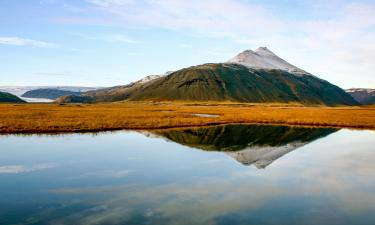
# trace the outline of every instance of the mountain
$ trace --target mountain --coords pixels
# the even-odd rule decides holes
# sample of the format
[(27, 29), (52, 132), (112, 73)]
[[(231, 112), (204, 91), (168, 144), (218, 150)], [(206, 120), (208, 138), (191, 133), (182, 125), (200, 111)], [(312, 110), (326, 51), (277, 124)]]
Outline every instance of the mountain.
[(48, 88), (43, 88), (41, 89), (37, 89), (28, 91), (21, 95), (21, 97), (32, 98), (41, 98), (54, 100), (62, 96), (71, 95), (78, 95), (78, 96), (82, 94), (82, 92), (78, 92), (63, 90)]
[[(135, 82), (128, 85), (90, 92), (83, 94), (81, 100), (88, 102), (102, 102), (121, 101), (125, 100), (132, 101), (154, 100), (159, 101), (167, 100), (190, 101), (226, 101), (245, 102), (268, 103), (274, 102), (283, 103), (295, 102), (307, 105), (359, 105), (354, 99), (342, 89), (324, 80), (318, 78), (294, 66), (283, 60), (266, 48), (260, 48), (254, 52), (248, 50), (238, 55), (225, 63), (213, 63), (194, 66), (176, 71), (164, 76), (160, 76), (145, 82)], [(60, 102), (73, 102), (71, 97), (64, 97), (58, 100)]]
[(257, 168), (264, 168), (276, 160), (284, 155), (320, 138), (328, 135), (337, 131), (339, 129), (329, 128), (316, 128), (294, 127), (282, 126), (260, 125), (252, 125), (240, 124), (238, 125), (224, 125), (208, 127), (181, 129), (160, 130), (145, 132), (142, 133), (152, 137), (161, 138), (191, 147), (207, 151), (219, 151), (224, 153), (238, 161), (244, 165), (250, 165), (254, 164)]
[(0, 92), (0, 103), (24, 103), (25, 101), (14, 95), (9, 93), (4, 92)]
[(89, 87), (71, 86), (0, 86), (0, 91), (7, 92), (13, 94), (17, 96), (21, 96), (22, 95), (28, 91), (39, 89), (49, 89), (62, 90), (76, 92), (85, 92), (89, 91), (96, 90), (103, 88), (104, 87)]
[(7, 92), (17, 96), (24, 100), (28, 102), (51, 102), (55, 99), (52, 100), (48, 98), (45, 98), (45, 96), (41, 96), (41, 94), (39, 98), (33, 97), (23, 97), (22, 95), (30, 91), (40, 89), (45, 89), (58, 90), (76, 92), (85, 92), (99, 89), (102, 87), (89, 87), (69, 86), (0, 86), (0, 91)]
[(363, 105), (366, 105), (375, 104), (375, 89), (354, 88), (353, 88), (351, 89), (347, 89), (346, 92), (350, 94), (353, 98)]

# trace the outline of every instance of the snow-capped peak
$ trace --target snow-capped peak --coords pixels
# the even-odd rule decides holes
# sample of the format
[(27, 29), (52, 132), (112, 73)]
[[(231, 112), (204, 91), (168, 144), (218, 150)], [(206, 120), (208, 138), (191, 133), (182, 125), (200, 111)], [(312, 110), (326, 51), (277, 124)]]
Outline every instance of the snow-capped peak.
[(266, 47), (260, 47), (255, 51), (258, 55), (267, 56), (276, 56), (275, 54)]
[(163, 76), (164, 75), (151, 75), (147, 76), (136, 82), (142, 84), (148, 82), (152, 80), (154, 80)]
[(227, 61), (227, 63), (233, 63), (240, 64), (246, 66), (250, 68), (259, 69), (277, 69), (287, 71), (292, 73), (301, 74), (307, 74), (307, 72), (296, 67), (279, 57), (266, 47), (260, 47), (254, 51), (252, 50), (247, 50), (239, 54), (233, 58)]
[(158, 79), (158, 78), (166, 76), (174, 72), (175, 71), (167, 71), (166, 73), (159, 75), (149, 75), (143, 78), (142, 79), (132, 83), (133, 84), (141, 84), (146, 83), (153, 80)]

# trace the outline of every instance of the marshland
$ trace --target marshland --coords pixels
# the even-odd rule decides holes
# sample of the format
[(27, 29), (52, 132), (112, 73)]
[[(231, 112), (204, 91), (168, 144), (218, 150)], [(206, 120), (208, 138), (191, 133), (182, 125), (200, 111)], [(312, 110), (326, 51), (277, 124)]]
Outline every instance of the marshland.
[[(375, 107), (370, 106), (354, 107), (307, 107), (296, 104), (292, 105), (284, 104), (260, 104), (200, 102), (179, 103), (173, 102), (128, 102), (124, 103), (90, 104), (0, 104), (0, 133), (42, 133), (99, 131), (129, 129), (152, 129), (202, 126), (237, 123), (272, 124), (299, 126), (309, 126), (366, 129), (375, 129)], [(195, 114), (217, 115), (214, 117), (200, 117)]]

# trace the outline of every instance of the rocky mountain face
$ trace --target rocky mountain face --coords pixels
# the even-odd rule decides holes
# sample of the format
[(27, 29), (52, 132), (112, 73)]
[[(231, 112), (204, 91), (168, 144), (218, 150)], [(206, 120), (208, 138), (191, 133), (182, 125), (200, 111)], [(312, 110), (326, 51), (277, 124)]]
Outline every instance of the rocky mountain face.
[(14, 95), (9, 93), (4, 92), (0, 92), (0, 103), (24, 103), (25, 101)]
[[(301, 103), (307, 105), (356, 105), (359, 103), (342, 89), (326, 81), (318, 78), (294, 66), (282, 59), (266, 48), (262, 47), (254, 51), (248, 50), (241, 53), (227, 62), (226, 63), (206, 64), (186, 68), (161, 76), (152, 77), (152, 79), (145, 79), (124, 86), (120, 86), (84, 93), (80, 99), (84, 102), (95, 102), (130, 101), (134, 100), (139, 101), (147, 100), (165, 101), (163, 100), (194, 101), (223, 101), (269, 103)], [(65, 97), (58, 100), (60, 102), (73, 102), (75, 98)]]
[(353, 98), (363, 105), (368, 105), (375, 104), (375, 89), (354, 88), (353, 88), (351, 89), (347, 89), (346, 92), (350, 94)]

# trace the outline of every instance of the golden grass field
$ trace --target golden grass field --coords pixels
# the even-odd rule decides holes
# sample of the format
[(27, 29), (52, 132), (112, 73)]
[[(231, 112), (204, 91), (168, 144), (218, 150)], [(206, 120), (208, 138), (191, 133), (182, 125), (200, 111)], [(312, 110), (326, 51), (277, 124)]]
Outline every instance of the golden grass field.
[[(68, 104), (64, 105), (52, 104), (0, 104), (0, 133), (47, 133), (70, 132), (82, 132), (127, 129), (152, 129), (199, 126), (234, 123), (252, 123), (275, 124), (307, 126), (340, 127), (363, 129), (375, 129), (375, 106), (361, 107), (306, 107), (298, 105), (269, 104), (209, 103), (174, 103), (126, 102), (124, 103), (92, 104)], [(195, 113), (210, 114), (218, 114), (219, 118), (207, 118), (191, 115)]]

